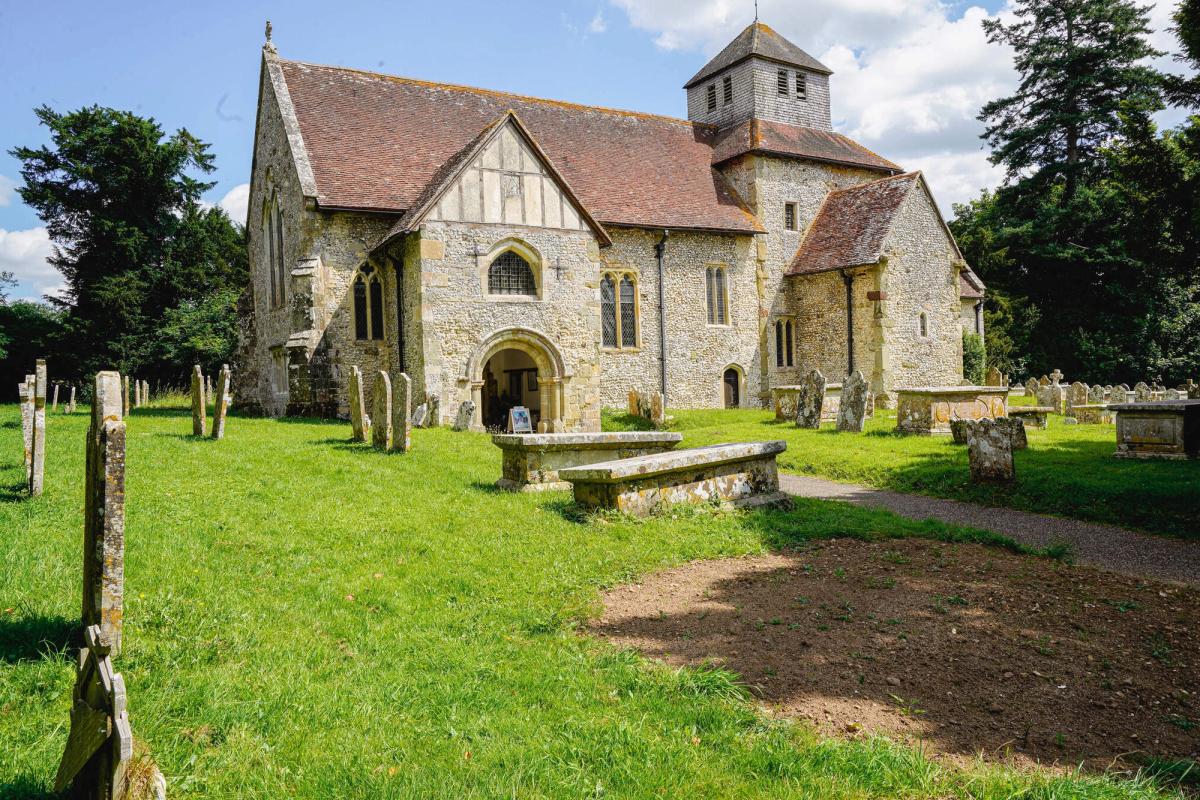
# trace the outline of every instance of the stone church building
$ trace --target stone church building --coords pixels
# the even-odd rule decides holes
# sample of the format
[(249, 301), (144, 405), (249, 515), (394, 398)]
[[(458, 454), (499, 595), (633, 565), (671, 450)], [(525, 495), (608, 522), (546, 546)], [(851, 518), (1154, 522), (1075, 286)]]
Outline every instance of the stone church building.
[(378, 369), (409, 374), (415, 398), (434, 397), (446, 422), (465, 399), (476, 401), (475, 426), (498, 425), (510, 405), (527, 405), (542, 431), (599, 430), (601, 407), (623, 407), (629, 389), (664, 393), (668, 407), (765, 406), (772, 386), (791, 384), (816, 366), (833, 382), (861, 369), (881, 403), (889, 403), (897, 386), (956, 384), (962, 379), (962, 329), (978, 323), (984, 288), (965, 263), (920, 173), (907, 171), (831, 129), (830, 70), (765, 25), (755, 22), (686, 83), (688, 120), (606, 109), (282, 59), (269, 41), (263, 51), (248, 227), (252, 285), (244, 300), (238, 399), (271, 415), (346, 415), (350, 369), (360, 366), (369, 388)]

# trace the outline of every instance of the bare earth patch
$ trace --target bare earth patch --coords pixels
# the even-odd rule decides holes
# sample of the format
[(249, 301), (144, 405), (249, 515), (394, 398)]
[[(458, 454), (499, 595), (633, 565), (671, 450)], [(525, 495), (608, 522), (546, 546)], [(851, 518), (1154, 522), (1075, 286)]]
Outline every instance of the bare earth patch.
[(957, 761), (978, 755), (997, 761), (1106, 767), (1135, 763), (1144, 756), (1197, 758), (1200, 750), (1200, 590), (1137, 579), (981, 546), (908, 539), (882, 542), (835, 540), (763, 557), (697, 562), (647, 577), (642, 583), (618, 587), (605, 594), (605, 614), (589, 626), (593, 633), (675, 665), (715, 664), (737, 672), (772, 710), (809, 719), (825, 733), (846, 736), (876, 733), (923, 744), (931, 754)]

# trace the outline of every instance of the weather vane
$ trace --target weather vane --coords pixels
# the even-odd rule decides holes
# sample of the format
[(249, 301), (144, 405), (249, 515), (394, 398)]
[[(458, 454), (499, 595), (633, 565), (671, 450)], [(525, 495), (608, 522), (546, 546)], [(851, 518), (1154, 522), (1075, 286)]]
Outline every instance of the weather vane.
[[(758, 6), (758, 0), (754, 0), (754, 5), (755, 11), (754, 22), (758, 22), (759, 17)], [(269, 40), (269, 34), (268, 37)], [(269, 27), (269, 22), (268, 25)]]

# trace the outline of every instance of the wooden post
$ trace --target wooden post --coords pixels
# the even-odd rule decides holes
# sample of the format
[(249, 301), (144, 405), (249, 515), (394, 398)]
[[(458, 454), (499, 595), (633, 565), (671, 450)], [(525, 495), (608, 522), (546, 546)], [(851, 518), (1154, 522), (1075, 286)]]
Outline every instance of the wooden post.
[(394, 445), (395, 449), (401, 452), (407, 452), (411, 447), (411, 380), (406, 373), (400, 373), (394, 388), (392, 407), (393, 419), (392, 424)]
[(84, 553), (82, 618), (85, 625), (97, 625), (115, 652), (119, 652), (122, 638), (123, 594), (125, 441), (126, 428), (122, 416), (122, 378), (116, 371), (105, 371), (95, 375), (91, 424), (88, 430), (85, 475)]
[(193, 436), (201, 437), (205, 436), (206, 420), (206, 408), (204, 388), (204, 380), (200, 365), (196, 364), (193, 369), (191, 389), (192, 399)]
[(374, 388), (373, 405), (372, 436), (373, 446), (386, 452), (390, 452), (393, 448), (392, 397), (392, 389), (390, 379), (386, 371), (378, 371)]
[(29, 479), (30, 496), (38, 496), (42, 493), (44, 480), (46, 407), (47, 369), (45, 359), (37, 359), (35, 370), (34, 401), (31, 449), (31, 469)]
[(230, 383), (230, 370), (228, 365), (223, 364), (218, 377), (214, 399), (214, 410), (211, 437), (218, 440), (223, 438), (228, 402), (228, 395)]

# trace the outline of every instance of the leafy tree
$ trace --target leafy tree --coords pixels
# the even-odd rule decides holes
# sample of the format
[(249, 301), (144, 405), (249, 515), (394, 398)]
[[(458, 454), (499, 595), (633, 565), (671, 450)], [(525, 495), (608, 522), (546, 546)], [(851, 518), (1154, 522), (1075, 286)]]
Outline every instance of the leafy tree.
[(238, 292), (228, 288), (197, 301), (187, 301), (178, 307), (168, 310), (158, 328), (153, 350), (150, 355), (154, 362), (162, 365), (201, 364), (207, 372), (214, 372), (220, 364), (228, 362), (238, 343), (238, 327), (235, 313), (238, 299)]
[(964, 378), (975, 385), (982, 385), (985, 379), (986, 363), (986, 355), (984, 339), (980, 334), (963, 331), (963, 370)]
[(162, 360), (159, 335), (169, 310), (207, 304), (212, 297), (244, 286), (248, 277), (244, 238), (222, 210), (201, 206), (200, 195), (213, 185), (195, 177), (213, 171), (213, 158), (205, 144), (183, 129), (168, 137), (154, 120), (98, 105), (63, 114), (44, 106), (34, 111), (50, 133), (51, 145), (38, 148), (16, 147), (10, 152), (21, 161), (24, 186), (18, 190), (23, 200), (38, 211), (56, 245), (51, 262), (66, 278), (65, 297), (52, 302), (65, 311), (62, 350), (75, 356), (79, 375), (113, 367), (169, 380), (183, 378), (190, 364)]
[[(4, 306), (7, 302), (7, 291), (17, 284), (12, 272), (8, 271), (0, 271), (0, 306)], [(6, 346), (11, 339), (5, 332), (4, 328), (0, 326), (0, 360), (4, 359), (7, 353)]]
[[(11, 303), (0, 303), (0, 338), (7, 337), (8, 341), (0, 358), (0, 379), (3, 383), (5, 396), (12, 396), (13, 387), (32, 371), (36, 359), (46, 357), (60, 364), (60, 343), (63, 337), (63, 313), (47, 304), (19, 300)], [(55, 379), (65, 374), (56, 370)]]
[(1021, 79), (1016, 94), (986, 103), (979, 117), (987, 126), (983, 137), (992, 147), (991, 162), (1006, 167), (1009, 181), (1039, 192), (1054, 182), (1063, 181), (1060, 204), (1072, 203), (1078, 186), (1095, 164), (1100, 147), (1118, 130), (1121, 110), (1148, 113), (1160, 107), (1159, 73), (1139, 62), (1159, 54), (1147, 41), (1149, 9), (1125, 0), (1017, 0), (1014, 11), (1016, 21), (1007, 25), (997, 18), (983, 21), (989, 42), (1007, 44), (1015, 50), (1015, 65)]
[[(1183, 50), (1175, 59), (1188, 65), (1194, 70), (1200, 70), (1200, 0), (1181, 0), (1173, 16), (1175, 24), (1174, 30)], [(1167, 93), (1172, 103), (1179, 106), (1195, 108), (1200, 107), (1200, 75), (1185, 77), (1171, 75), (1166, 78)]]

